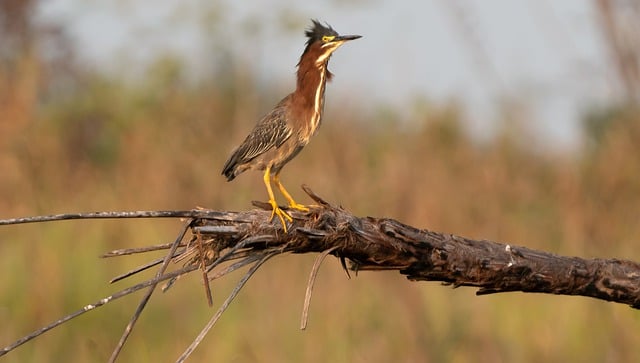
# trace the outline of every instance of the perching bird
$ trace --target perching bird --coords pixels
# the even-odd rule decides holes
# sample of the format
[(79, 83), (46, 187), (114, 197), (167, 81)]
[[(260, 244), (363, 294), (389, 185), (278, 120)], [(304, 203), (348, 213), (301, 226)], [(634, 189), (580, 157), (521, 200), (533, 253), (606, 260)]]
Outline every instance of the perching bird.
[(324, 26), (316, 20), (312, 20), (312, 26), (305, 33), (308, 38), (305, 49), (297, 65), (297, 79), (296, 90), (280, 101), (272, 111), (259, 120), (254, 128), (242, 143), (232, 154), (223, 167), (222, 174), (230, 181), (246, 170), (251, 169), (264, 170), (264, 181), (269, 197), (269, 202), (273, 209), (271, 219), (277, 214), (286, 233), (287, 228), (285, 220), (292, 221), (292, 217), (277, 205), (271, 185), (272, 180), (289, 203), (289, 208), (308, 212), (308, 208), (294, 201), (281, 183), (279, 177), (282, 167), (298, 154), (316, 132), (321, 122), (324, 105), (325, 82), (333, 77), (327, 68), (329, 60), (333, 52), (344, 43), (362, 37), (358, 35), (341, 36), (329, 25)]

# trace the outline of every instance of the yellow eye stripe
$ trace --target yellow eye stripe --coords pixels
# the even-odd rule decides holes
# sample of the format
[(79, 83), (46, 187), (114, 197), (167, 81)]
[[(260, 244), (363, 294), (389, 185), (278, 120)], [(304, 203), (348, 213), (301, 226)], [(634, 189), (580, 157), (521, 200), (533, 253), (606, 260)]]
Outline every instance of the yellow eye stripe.
[(331, 41), (336, 37), (334, 36), (323, 36), (322, 39), (323, 42), (326, 43)]

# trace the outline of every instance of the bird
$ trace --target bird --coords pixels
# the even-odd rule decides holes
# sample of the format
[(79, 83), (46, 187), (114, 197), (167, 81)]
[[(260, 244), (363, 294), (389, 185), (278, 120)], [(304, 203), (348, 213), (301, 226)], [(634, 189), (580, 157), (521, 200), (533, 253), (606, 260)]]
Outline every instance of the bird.
[(246, 170), (264, 170), (263, 180), (266, 187), (272, 211), (270, 221), (277, 215), (286, 234), (287, 230), (286, 220), (293, 222), (292, 216), (277, 205), (271, 184), (275, 184), (289, 204), (290, 209), (307, 212), (310, 208), (296, 202), (280, 182), (280, 173), (284, 165), (293, 159), (306, 146), (321, 124), (323, 114), (325, 89), (326, 82), (331, 80), (333, 75), (327, 68), (331, 56), (340, 46), (349, 41), (361, 38), (361, 35), (340, 35), (327, 23), (323, 24), (313, 18), (312, 25), (304, 31), (307, 38), (304, 50), (297, 64), (295, 91), (286, 96), (268, 113), (262, 117), (240, 145), (233, 151), (223, 167), (222, 173), (229, 182)]

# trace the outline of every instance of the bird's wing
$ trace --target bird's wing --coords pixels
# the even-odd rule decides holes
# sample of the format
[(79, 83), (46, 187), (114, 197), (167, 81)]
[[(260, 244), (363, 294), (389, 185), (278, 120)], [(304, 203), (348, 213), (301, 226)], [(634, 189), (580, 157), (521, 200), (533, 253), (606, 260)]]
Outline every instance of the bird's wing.
[(293, 133), (286, 121), (286, 108), (279, 105), (275, 109), (261, 119), (239, 148), (237, 151), (239, 158), (244, 161), (250, 160), (258, 156), (272, 148), (281, 146)]

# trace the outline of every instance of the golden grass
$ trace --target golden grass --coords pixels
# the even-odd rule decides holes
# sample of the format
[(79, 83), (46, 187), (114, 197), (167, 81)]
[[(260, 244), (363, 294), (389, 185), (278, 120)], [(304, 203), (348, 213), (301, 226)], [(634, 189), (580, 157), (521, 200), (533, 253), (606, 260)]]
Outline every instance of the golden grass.
[[(605, 132), (600, 144), (577, 155), (536, 154), (508, 135), (480, 146), (465, 134), (455, 106), (440, 106), (415, 115), (407, 127), (384, 115), (361, 120), (351, 106), (330, 101), (322, 129), (302, 154), (283, 170), (283, 181), (297, 201), (307, 200), (297, 185), (307, 183), (321, 196), (360, 215), (391, 217), (415, 226), (586, 257), (613, 257), (640, 260), (638, 241), (640, 234), (640, 155), (637, 151), (640, 129), (637, 115), (627, 114)], [(273, 259), (254, 277), (196, 352), (191, 361), (419, 362), (516, 361), (632, 362), (640, 355), (640, 318), (631, 308), (583, 298), (519, 294), (475, 297), (473, 289), (453, 289), (433, 283), (412, 283), (393, 273), (363, 273), (349, 281), (333, 259), (323, 265), (312, 300), (308, 331), (298, 331), (305, 284), (314, 256), (286, 256)], [(0, 124), (0, 209), (4, 217), (96, 210), (179, 209), (201, 206), (216, 209), (247, 209), (252, 199), (266, 199), (260, 175), (250, 172), (227, 184), (219, 173), (226, 156), (269, 106), (250, 81), (205, 82), (197, 87), (184, 84), (171, 72), (152, 73), (142, 85), (128, 86), (95, 78), (87, 80), (81, 91), (37, 105), (32, 71), (17, 79), (19, 94), (11, 98), (3, 84), (3, 106), (10, 118)], [(108, 279), (144, 260), (140, 258), (100, 260), (96, 256), (110, 249), (172, 241), (179, 228), (179, 221), (89, 221), (5, 227), (0, 228), (0, 341), (3, 345), (63, 315), (125, 286), (128, 282), (107, 286)], [(155, 294), (123, 353), (122, 362), (172, 361), (185, 349), (214, 311), (208, 307), (198, 278), (183, 279), (166, 294)], [(110, 304), (59, 328), (7, 355), (6, 362), (105, 361), (137, 303), (140, 294)], [(213, 283), (215, 301), (219, 303), (235, 283), (230, 278)]]

